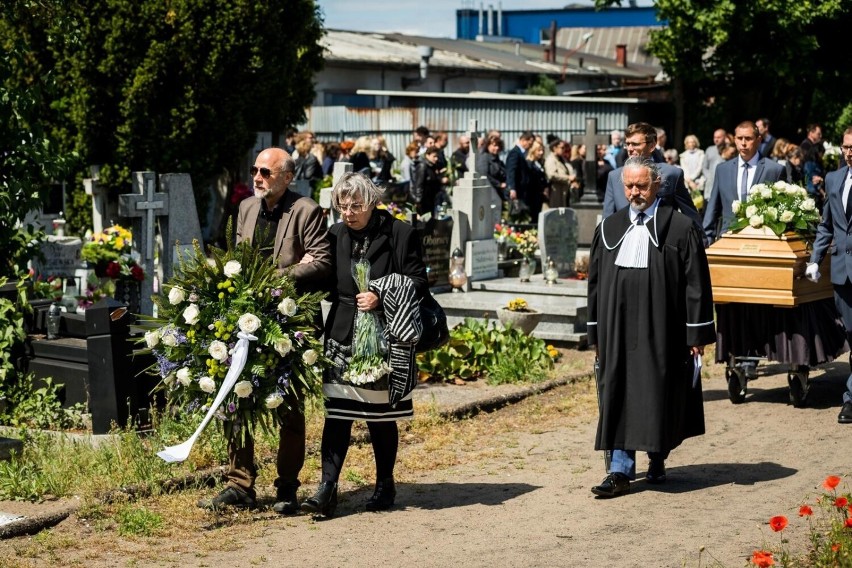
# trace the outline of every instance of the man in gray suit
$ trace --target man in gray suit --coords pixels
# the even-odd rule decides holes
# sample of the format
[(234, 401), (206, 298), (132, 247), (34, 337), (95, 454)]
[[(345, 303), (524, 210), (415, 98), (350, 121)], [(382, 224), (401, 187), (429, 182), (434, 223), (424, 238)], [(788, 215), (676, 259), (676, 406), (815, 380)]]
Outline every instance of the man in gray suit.
[(725, 160), (720, 155), (721, 150), (727, 142), (727, 132), (721, 128), (714, 131), (713, 136), (713, 145), (709, 146), (705, 151), (705, 158), (703, 166), (703, 174), (705, 179), (704, 194), (705, 200), (709, 199), (714, 181), (716, 167)]
[[(733, 218), (732, 203), (736, 200), (743, 202), (747, 199), (748, 189), (757, 184), (774, 182), (786, 177), (786, 169), (770, 159), (759, 156), (758, 149), (761, 140), (756, 125), (750, 121), (744, 121), (735, 128), (735, 139), (739, 156), (722, 163), (717, 166), (713, 185), (704, 216), (704, 230), (708, 245), (728, 229)], [(718, 227), (721, 218), (721, 228)]]
[[(833, 240), (834, 251), (831, 257), (831, 279), (834, 289), (835, 303), (846, 327), (847, 341), (852, 342), (852, 126), (844, 132), (841, 148), (847, 166), (827, 174), (825, 182), (827, 197), (827, 203), (823, 210), (823, 218), (818, 227), (810, 262), (806, 269), (806, 276), (815, 282), (820, 278), (818, 268)], [(844, 424), (852, 423), (852, 374), (846, 382), (846, 390), (843, 394), (843, 403), (837, 422)]]
[[(694, 220), (697, 225), (701, 227), (701, 219), (686, 188), (682, 169), (663, 163), (657, 163), (661, 176), (661, 183), (657, 196), (667, 203)], [(655, 149), (657, 138), (657, 130), (652, 125), (642, 122), (629, 125), (626, 132), (625, 145), (629, 158), (640, 157), (653, 160), (652, 155)], [(609, 173), (603, 204), (603, 218), (607, 217), (629, 205), (626, 197), (622, 180), (622, 167)]]

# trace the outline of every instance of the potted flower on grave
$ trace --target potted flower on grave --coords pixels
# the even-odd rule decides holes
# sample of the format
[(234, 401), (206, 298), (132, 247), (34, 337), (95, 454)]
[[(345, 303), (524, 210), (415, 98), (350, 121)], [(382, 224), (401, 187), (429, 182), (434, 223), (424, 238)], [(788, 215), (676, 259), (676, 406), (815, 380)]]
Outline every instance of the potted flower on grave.
[[(321, 395), (321, 367), (327, 364), (313, 324), (324, 293), (297, 294), (292, 278), (279, 273), (271, 260), (264, 257), (247, 240), (226, 250), (212, 248), (209, 260), (196, 241), (193, 255), (184, 258), (181, 267), (165, 286), (165, 292), (153, 295), (158, 317), (141, 316), (141, 324), (145, 329), (142, 352), (151, 353), (157, 359), (148, 371), (160, 377), (157, 389), (165, 393), (168, 406), (180, 416), (189, 416), (201, 424), (197, 433), (214, 417), (222, 424), (250, 432), (258, 425), (266, 429), (278, 424), (277, 407), (286, 403), (288, 392), (299, 398)], [(160, 456), (169, 461), (182, 461), (175, 458), (176, 446)], [(189, 453), (192, 443), (188, 443), (182, 459)]]
[(520, 232), (516, 231), (511, 234), (511, 238), (514, 244), (515, 249), (522, 257), (519, 275), (521, 282), (528, 282), (530, 278), (536, 271), (536, 265), (535, 254), (539, 247), (538, 236), (538, 231), (535, 229), (530, 229)]
[(80, 297), (80, 305), (85, 308), (91, 299), (104, 295), (111, 296), (128, 304), (131, 312), (140, 312), (140, 284), (145, 278), (145, 273), (138, 261), (138, 255), (131, 250), (132, 232), (119, 225), (113, 225), (102, 232), (93, 234), (88, 242), (83, 245), (80, 257), (91, 265), (99, 282), (88, 281), (86, 295)]
[(529, 335), (535, 328), (538, 324), (542, 316), (541, 312), (530, 308), (526, 300), (519, 297), (508, 302), (506, 306), (498, 308), (497, 315), (500, 322), (505, 326), (510, 326), (519, 330), (525, 334)]
[(833, 296), (829, 278), (813, 284), (803, 276), (820, 216), (815, 203), (804, 188), (781, 181), (768, 184), (757, 184), (751, 187), (746, 202), (732, 201), (733, 220), (729, 231), (707, 249), (714, 300), (718, 303), (733, 302), (792, 306)]

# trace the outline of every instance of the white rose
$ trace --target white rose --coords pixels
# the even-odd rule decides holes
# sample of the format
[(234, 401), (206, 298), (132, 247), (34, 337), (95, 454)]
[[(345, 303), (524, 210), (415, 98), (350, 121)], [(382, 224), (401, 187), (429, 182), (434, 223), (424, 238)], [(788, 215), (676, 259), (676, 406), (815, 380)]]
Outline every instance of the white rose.
[(200, 311), (196, 304), (190, 304), (184, 311), (182, 315), (185, 321), (188, 325), (192, 325), (198, 322)]
[(226, 344), (220, 341), (216, 340), (210, 343), (208, 348), (208, 352), (210, 356), (219, 361), (225, 361), (228, 356), (228, 348)]
[(764, 214), (767, 219), (771, 221), (775, 221), (778, 217), (778, 213), (776, 208), (772, 207), (767, 207)]
[(283, 299), (278, 305), (278, 311), (282, 314), (291, 317), (297, 313), (298, 307), (296, 301), (289, 297)]
[(173, 332), (170, 331), (165, 333), (162, 337), (162, 343), (169, 347), (175, 347), (177, 344), (177, 338)]
[(251, 395), (253, 390), (251, 382), (244, 380), (237, 383), (234, 387), (234, 391), (237, 396), (241, 398), (245, 398)]
[(315, 364), (318, 358), (318, 353), (312, 349), (308, 349), (303, 353), (302, 358), (305, 363), (309, 366)]
[(773, 194), (772, 188), (766, 187), (760, 191), (761, 195), (762, 198), (767, 200), (772, 198)]
[(184, 386), (188, 386), (191, 382), (191, 376), (189, 368), (184, 367), (178, 370), (176, 374), (178, 382)]
[(199, 379), (199, 387), (202, 391), (206, 393), (210, 393), (214, 392), (216, 386), (215, 382), (212, 378), (208, 376), (204, 376)]
[(807, 191), (804, 187), (799, 187), (798, 190), (798, 196), (803, 197), (803, 198), (808, 196)]
[(171, 305), (176, 305), (181, 303), (185, 300), (186, 296), (185, 292), (181, 288), (173, 287), (170, 291), (168, 297), (169, 301)]
[(150, 331), (145, 333), (144, 337), (148, 348), (151, 349), (158, 345), (160, 338), (159, 330)]
[(753, 205), (751, 205), (746, 208), (746, 216), (750, 218), (751, 217), (755, 216), (757, 213), (757, 207)]
[(790, 195), (794, 196), (798, 194), (799, 190), (799, 186), (794, 185), (790, 184), (786, 184), (785, 187), (785, 192), (789, 195)]
[(788, 223), (794, 220), (794, 213), (791, 211), (785, 211), (781, 213), (780, 220), (781, 221), (785, 223)]
[(804, 211), (813, 211), (815, 208), (815, 203), (814, 199), (810, 198), (808, 198), (803, 201), (801, 205), (801, 209)]
[(227, 262), (224, 266), (223, 270), (226, 277), (230, 278), (240, 273), (241, 269), (241, 265), (237, 260), (232, 260)]
[(241, 331), (248, 333), (253, 333), (259, 328), (261, 323), (260, 319), (256, 316), (250, 313), (246, 313), (241, 316), (238, 321), (238, 325)]
[(268, 409), (272, 409), (276, 408), (282, 404), (284, 399), (279, 393), (273, 393), (268, 396), (265, 400), (265, 404)]
[(285, 337), (274, 342), (273, 347), (282, 357), (287, 355), (292, 349), (292, 342), (289, 337)]
[(734, 200), (732, 203), (732, 211), (735, 215), (736, 214), (740, 211), (741, 207), (741, 202), (738, 200)]
[(752, 227), (756, 228), (760, 228), (763, 224), (764, 223), (764, 219), (762, 215), (754, 215), (749, 217), (749, 223)]

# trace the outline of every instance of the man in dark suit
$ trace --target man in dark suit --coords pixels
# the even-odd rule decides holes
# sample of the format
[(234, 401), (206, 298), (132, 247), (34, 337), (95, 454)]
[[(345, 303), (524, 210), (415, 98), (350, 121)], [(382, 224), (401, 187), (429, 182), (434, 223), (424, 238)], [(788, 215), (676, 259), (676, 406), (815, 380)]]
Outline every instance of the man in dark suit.
[[(806, 275), (815, 283), (820, 277), (818, 268), (833, 240), (834, 252), (831, 257), (831, 279), (834, 289), (835, 304), (846, 328), (847, 339), (852, 345), (852, 126), (844, 132), (841, 147), (845, 161), (846, 167), (827, 174), (825, 184), (827, 195), (827, 203), (823, 210), (823, 218), (818, 227), (810, 262), (806, 269)], [(843, 403), (837, 422), (844, 424), (852, 423), (852, 374), (846, 381), (846, 390), (843, 394)]]
[(532, 132), (528, 131), (524, 131), (520, 136), (515, 146), (508, 152), (506, 160), (506, 182), (510, 200), (519, 200), (524, 201), (523, 189), (528, 185), (529, 174), (527, 160), (525, 159), (526, 153), (534, 140), (534, 136)]
[(775, 136), (770, 133), (770, 120), (766, 118), (758, 118), (755, 122), (758, 132), (761, 137), (761, 142), (758, 150), (761, 156), (771, 158), (772, 151), (777, 140)]
[[(317, 202), (287, 190), (294, 177), (295, 163), (288, 153), (280, 148), (267, 148), (259, 154), (251, 171), (253, 178), (255, 196), (241, 201), (236, 232), (237, 242), (248, 240), (265, 255), (275, 258), (279, 270), (293, 278), (299, 293), (322, 290), (324, 281), (332, 275), (330, 246), (327, 240), (326, 222)], [(296, 492), (300, 484), (298, 476), (305, 459), (305, 420), (302, 401), (290, 395), (279, 408), (281, 426), (276, 465), (278, 477), (275, 481), (277, 493), (273, 511), (282, 514), (293, 514), (300, 510)], [(254, 484), (257, 474), (254, 458), (254, 442), (248, 435), (243, 441), (237, 432), (228, 442), (229, 468), (226, 474), (227, 487), (215, 498), (198, 501), (201, 508), (218, 509), (227, 506), (255, 508), (256, 504)]]
[[(750, 121), (744, 121), (737, 126), (734, 134), (738, 153), (738, 157), (719, 164), (716, 169), (712, 190), (706, 205), (703, 226), (708, 245), (728, 229), (733, 218), (732, 204), (736, 199), (743, 203), (747, 198), (748, 189), (757, 184), (775, 182), (786, 178), (785, 168), (768, 158), (762, 157), (758, 152), (760, 136), (756, 125)], [(721, 229), (718, 224), (721, 218)]]
[[(661, 183), (658, 196), (666, 202), (694, 220), (700, 228), (701, 219), (686, 188), (682, 169), (662, 163), (657, 163), (661, 173)], [(629, 125), (626, 132), (625, 147), (630, 157), (641, 157), (657, 162), (654, 153), (656, 143), (657, 131), (652, 125), (642, 122)], [(624, 189), (622, 178), (622, 167), (609, 173), (604, 196), (603, 209), (603, 218), (607, 217), (629, 205)]]

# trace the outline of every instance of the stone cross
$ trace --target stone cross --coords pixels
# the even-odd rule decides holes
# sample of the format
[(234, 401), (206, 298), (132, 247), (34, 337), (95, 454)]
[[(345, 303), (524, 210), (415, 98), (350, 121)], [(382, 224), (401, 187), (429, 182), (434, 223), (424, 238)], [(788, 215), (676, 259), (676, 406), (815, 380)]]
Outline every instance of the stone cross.
[(470, 140), (469, 151), (466, 166), (467, 164), (467, 171), (479, 174), (481, 174), (477, 169), (476, 165), (478, 152), (478, 139), (480, 134), (478, 131), (478, 119), (469, 119), (468, 131), (466, 133)]
[(335, 162), (333, 169), (333, 182), (332, 187), (324, 188), (320, 189), (320, 199), (319, 203), (320, 207), (329, 211), (330, 213), (327, 217), (329, 226), (339, 221), (340, 217), (339, 212), (334, 209), (332, 205), (332, 196), (333, 188), (344, 174), (353, 171), (353, 165), (349, 162)]
[(161, 237), (160, 264), (163, 282), (167, 282), (173, 277), (175, 265), (181, 260), (194, 256), (193, 241), (203, 241), (190, 174), (184, 173), (170, 173), (160, 175), (160, 190), (168, 196), (169, 214), (159, 218), (159, 232)]
[(86, 194), (92, 196), (92, 228), (95, 233), (99, 233), (113, 224), (118, 215), (117, 208), (115, 202), (110, 202), (108, 189), (99, 184), (99, 166), (90, 166), (91, 177), (83, 179), (83, 183)]
[(141, 313), (148, 315), (153, 315), (153, 303), (151, 299), (153, 292), (154, 262), (154, 249), (155, 225), (156, 217), (169, 215), (169, 195), (165, 193), (159, 193), (155, 191), (156, 183), (156, 173), (148, 171), (132, 173), (133, 193), (119, 196), (119, 214), (123, 217), (132, 218), (133, 249), (141, 254), (140, 264), (145, 272), (145, 278), (141, 285)]
[(578, 145), (583, 144), (586, 148), (586, 155), (584, 165), (584, 193), (583, 200), (587, 197), (596, 199), (596, 189), (597, 167), (596, 148), (598, 144), (606, 144), (610, 141), (607, 135), (597, 135), (597, 118), (591, 117), (586, 117), (586, 126), (584, 134), (572, 136), (572, 145)]

